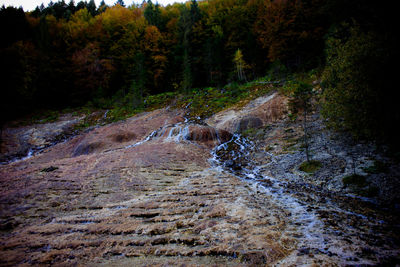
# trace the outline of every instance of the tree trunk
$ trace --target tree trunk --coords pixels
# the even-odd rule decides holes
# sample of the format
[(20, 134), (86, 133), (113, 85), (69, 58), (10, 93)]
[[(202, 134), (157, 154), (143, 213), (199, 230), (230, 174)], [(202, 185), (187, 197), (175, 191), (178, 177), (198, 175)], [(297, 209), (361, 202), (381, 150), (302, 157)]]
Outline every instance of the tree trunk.
[(306, 157), (308, 163), (310, 161), (309, 148), (308, 139), (307, 122), (307, 108), (305, 104), (304, 107), (304, 119), (303, 123), (304, 139), (305, 148), (306, 152)]

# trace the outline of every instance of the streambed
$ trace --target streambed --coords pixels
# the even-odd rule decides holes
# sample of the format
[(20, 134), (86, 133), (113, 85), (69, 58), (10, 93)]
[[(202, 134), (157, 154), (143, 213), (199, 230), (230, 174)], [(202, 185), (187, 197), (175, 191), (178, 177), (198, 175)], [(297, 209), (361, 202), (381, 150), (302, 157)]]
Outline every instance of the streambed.
[[(260, 152), (255, 143), (236, 133), (231, 140), (218, 146), (213, 149), (211, 161), (214, 167), (223, 172), (227, 172), (240, 178), (244, 182), (252, 185), (253, 190), (264, 193), (281, 209), (270, 212), (286, 214), (287, 231), (293, 231), (292, 236), (296, 238), (298, 250), (283, 260), (281, 264), (299, 263), (308, 264), (316, 257), (327, 258), (340, 265), (363, 265), (381, 265), (394, 266), (400, 263), (399, 237), (400, 229), (396, 215), (387, 210), (373, 199), (330, 190), (302, 180), (292, 173), (285, 173), (281, 176), (272, 177), (268, 175), (270, 167), (273, 163), (276, 170), (283, 155), (277, 156), (268, 152)], [(267, 157), (269, 163), (264, 163)], [(302, 154), (297, 157), (304, 157)]]

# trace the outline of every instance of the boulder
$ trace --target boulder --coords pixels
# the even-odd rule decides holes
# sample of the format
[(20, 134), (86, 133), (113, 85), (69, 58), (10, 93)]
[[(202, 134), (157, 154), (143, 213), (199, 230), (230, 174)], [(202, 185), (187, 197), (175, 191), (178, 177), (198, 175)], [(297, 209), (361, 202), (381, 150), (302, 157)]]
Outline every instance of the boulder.
[(73, 154), (74, 157), (82, 155), (87, 155), (95, 152), (101, 149), (104, 145), (102, 142), (98, 142), (88, 143), (84, 142), (80, 144), (79, 144), (74, 151)]
[(250, 129), (257, 129), (262, 127), (263, 126), (263, 122), (260, 118), (250, 116), (252, 117), (246, 117), (239, 120), (236, 126), (235, 132), (242, 133), (247, 130)]
[(132, 132), (120, 132), (122, 133), (117, 133), (109, 135), (109, 138), (114, 142), (119, 143), (123, 143), (131, 141), (135, 139), (136, 139), (136, 135)]
[(186, 137), (186, 140), (194, 141), (203, 143), (207, 143), (211, 145), (215, 145), (221, 143), (227, 142), (228, 141), (232, 138), (232, 134), (230, 132), (223, 130), (216, 130), (215, 128), (208, 126), (197, 125), (193, 125), (189, 127), (189, 131)]
[(216, 128), (225, 130), (231, 132), (240, 132), (252, 127), (256, 128), (260, 126), (260, 120), (262, 125), (266, 125), (278, 121), (283, 118), (287, 112), (287, 104), (288, 98), (278, 93), (273, 93), (270, 95), (260, 97), (252, 101), (240, 110), (233, 108), (224, 110), (214, 115), (206, 121), (207, 124)]

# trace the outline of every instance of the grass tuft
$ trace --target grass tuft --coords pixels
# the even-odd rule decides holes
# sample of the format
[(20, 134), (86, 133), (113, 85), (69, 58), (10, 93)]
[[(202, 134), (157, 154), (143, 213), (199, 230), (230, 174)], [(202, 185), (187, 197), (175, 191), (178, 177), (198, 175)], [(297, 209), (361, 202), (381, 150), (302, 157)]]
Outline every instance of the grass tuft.
[(313, 173), (315, 172), (322, 167), (322, 163), (320, 161), (314, 160), (309, 160), (311, 161), (306, 161), (302, 163), (299, 167), (299, 170), (308, 173)]

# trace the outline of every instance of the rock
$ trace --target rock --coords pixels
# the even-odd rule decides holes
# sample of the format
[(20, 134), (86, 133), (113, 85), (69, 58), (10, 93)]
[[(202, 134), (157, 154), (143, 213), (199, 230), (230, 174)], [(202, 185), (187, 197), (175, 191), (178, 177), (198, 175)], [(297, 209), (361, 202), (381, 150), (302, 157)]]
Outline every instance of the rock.
[(86, 142), (79, 144), (74, 151), (73, 154), (74, 157), (82, 155), (87, 155), (99, 150), (104, 146), (104, 143), (101, 142), (85, 143)]
[(232, 138), (232, 134), (227, 131), (223, 130), (217, 130), (212, 127), (208, 126), (194, 125), (189, 127), (189, 132), (186, 137), (187, 140), (201, 142), (209, 142), (211, 141), (217, 143), (223, 143), (228, 141)]
[[(239, 110), (232, 108), (222, 111), (216, 114), (209, 118), (206, 122), (209, 125), (218, 129), (222, 129), (231, 132), (236, 132), (239, 125), (246, 125), (246, 118), (258, 118), (261, 122), (262, 125), (266, 125), (270, 123), (278, 121), (285, 117), (288, 109), (287, 106), (288, 98), (278, 93), (272, 93), (271, 95), (263, 96), (256, 99), (247, 104), (245, 107)], [(253, 120), (254, 125), (260, 125), (259, 121)], [(240, 123), (244, 118), (244, 122)]]
[(118, 143), (122, 143), (131, 141), (135, 139), (136, 139), (136, 135), (134, 133), (130, 132), (121, 132), (123, 133), (118, 133), (110, 135), (109, 138), (113, 141)]
[[(348, 264), (341, 253), (347, 256), (357, 255), (360, 265), (366, 263), (381, 265), (381, 258), (393, 255), (393, 262), (398, 262), (398, 232), (394, 226), (398, 224), (398, 217), (385, 217), (387, 208), (381, 212), (372, 203), (332, 191), (327, 185), (336, 178), (320, 170), (312, 177), (297, 172), (296, 168), (304, 159), (304, 152), (276, 153), (278, 147), (283, 147), (292, 139), (302, 137), (301, 125), (285, 132), (288, 121), (279, 122), (266, 132), (266, 143), (275, 147), (269, 154), (252, 152), (252, 146), (234, 139), (219, 156), (231, 170), (223, 171), (210, 160), (210, 149), (221, 141), (228, 140), (233, 136), (228, 130), (214, 130), (211, 126), (183, 124), (179, 112), (164, 109), (138, 115), (121, 122), (95, 128), (45, 150), (26, 160), (0, 165), (0, 237), (1, 265), (14, 266), (18, 264), (68, 266), (81, 264), (91, 266), (183, 266), (318, 266), (322, 264), (333, 266)], [(339, 154), (347, 148), (339, 144), (329, 154), (322, 145), (334, 148), (322, 135), (319, 142), (314, 135), (324, 133), (318, 125), (310, 124), (311, 146), (315, 158), (344, 175), (341, 169), (346, 167), (348, 161)], [(265, 117), (244, 111), (260, 111), (259, 106), (270, 102), (270, 95), (247, 107), (233, 122), (231, 130), (243, 119), (251, 117), (259, 118), (265, 126)], [(252, 170), (253, 178), (247, 180), (242, 174)], [(325, 184), (312, 184), (322, 178)], [(247, 126), (258, 122), (242, 122)], [(254, 148), (260, 148), (259, 143), (255, 143)]]
[(12, 127), (6, 125), (2, 131), (0, 153), (1, 151), (0, 162), (26, 157), (29, 151), (38, 151), (63, 141), (75, 134), (74, 127), (83, 120), (83, 117), (75, 116), (71, 114), (64, 114), (56, 122), (37, 124), (25, 126)]
[(222, 144), (223, 143), (227, 142), (232, 138), (232, 134), (229, 132), (225, 130), (218, 129), (217, 131), (219, 138)]
[(257, 117), (247, 117), (240, 119), (236, 126), (236, 128), (235, 132), (242, 133), (247, 130), (252, 129), (257, 129), (262, 127), (263, 125), (263, 123), (261, 119)]

